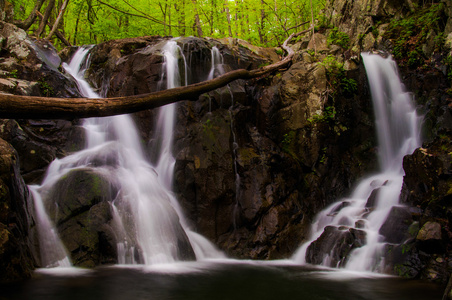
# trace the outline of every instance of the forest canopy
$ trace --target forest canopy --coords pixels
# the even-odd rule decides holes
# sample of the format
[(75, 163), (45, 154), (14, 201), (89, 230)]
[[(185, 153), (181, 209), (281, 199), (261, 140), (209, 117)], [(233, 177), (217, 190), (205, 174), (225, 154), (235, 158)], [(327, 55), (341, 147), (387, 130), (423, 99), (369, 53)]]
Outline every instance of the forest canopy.
[(10, 0), (11, 5), (10, 9), (13, 23), (26, 30), (30, 36), (49, 39), (57, 46), (71, 45), (94, 44), (113, 39), (151, 35), (172, 36), (206, 36), (216, 38), (230, 37), (243, 39), (260, 46), (279, 46), (291, 33), (309, 28), (312, 15), (317, 15), (320, 10), (324, 8), (325, 0), (158, 0), (141, 0), (137, 1), (127, 0)]

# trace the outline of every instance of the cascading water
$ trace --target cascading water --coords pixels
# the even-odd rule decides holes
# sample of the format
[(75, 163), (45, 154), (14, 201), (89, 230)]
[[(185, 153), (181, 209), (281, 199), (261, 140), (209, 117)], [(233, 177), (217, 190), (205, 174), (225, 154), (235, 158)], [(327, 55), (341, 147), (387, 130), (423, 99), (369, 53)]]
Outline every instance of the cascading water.
[(221, 75), (225, 73), (224, 66), (224, 61), (222, 56), (219, 50), (216, 46), (213, 46), (211, 50), (211, 68), (209, 72), (208, 79), (209, 80)]
[[(172, 145), (174, 126), (176, 104), (171, 104), (160, 108), (156, 131), (157, 135), (161, 135), (161, 150), (156, 169), (158, 173), (163, 175), (158, 177), (164, 180), (161, 184), (170, 192), (173, 180), (173, 174), (175, 159), (172, 155)], [(188, 83), (187, 75), (188, 71), (187, 61), (181, 49), (174, 40), (167, 42), (163, 49), (163, 54), (165, 59), (164, 68), (164, 73), (166, 74), (167, 88), (173, 88), (181, 85), (178, 56), (182, 58), (185, 69), (183, 73), (185, 74), (184, 83)], [(178, 214), (180, 222), (184, 228), (195, 254), (198, 259), (211, 258), (218, 258), (225, 256), (219, 251), (205, 238), (201, 235), (189, 229), (185, 220), (181, 209), (175, 197), (169, 192), (169, 198), (172, 205)]]
[[(159, 158), (155, 167), (146, 161), (135, 126), (130, 116), (124, 115), (110, 117), (85, 119), (84, 124), (87, 142), (86, 149), (61, 159), (57, 159), (50, 165), (42, 185), (31, 187), (36, 201), (43, 198), (42, 211), (46, 212), (43, 207), (57, 201), (49, 196), (58, 181), (73, 170), (90, 170), (109, 182), (117, 192), (109, 202), (111, 207), (112, 223), (117, 243), (118, 262), (122, 264), (132, 264), (139, 263), (146, 264), (165, 263), (194, 258), (198, 259), (223, 256), (205, 238), (188, 229), (180, 208), (170, 189), (172, 184), (172, 174), (175, 160), (171, 153), (172, 138), (175, 104), (166, 106), (161, 109), (157, 127), (162, 141)], [(66, 71), (74, 77), (83, 96), (93, 98), (99, 97), (83, 78), (84, 71), (82, 67), (86, 60), (89, 49), (81, 48), (75, 54), (70, 64), (65, 66)], [(168, 89), (179, 85), (177, 63), (177, 54), (179, 50), (175, 42), (171, 41), (163, 47), (164, 63)], [(53, 261), (61, 261), (59, 256)], [(55, 263), (45, 263), (50, 266)]]
[(60, 239), (50, 218), (47, 213), (41, 196), (38, 191), (38, 187), (33, 185), (28, 187), (33, 197), (37, 229), (39, 242), (41, 265), (47, 267), (70, 267), (71, 263), (66, 250)]
[[(236, 221), (238, 213), (239, 205), (240, 181), (240, 176), (238, 172), (237, 164), (237, 153), (238, 145), (236, 140), (236, 136), (234, 130), (234, 116), (233, 112), (234, 104), (234, 98), (233, 94), (229, 85), (225, 88), (227, 88), (231, 98), (231, 104), (228, 110), (231, 121), (231, 125), (230, 126), (231, 130), (232, 142), (232, 150), (234, 165), (236, 197), (236, 202), (234, 207), (233, 216), (233, 223), (234, 231), (236, 228)], [(219, 50), (215, 45), (211, 50), (211, 66), (207, 80), (210, 80), (214, 78), (222, 75), (225, 73), (224, 64), (224, 59)], [(209, 108), (210, 113), (211, 108)]]
[[(379, 158), (381, 169), (381, 173), (362, 180), (353, 192), (350, 197), (332, 205), (320, 212), (311, 228), (312, 235), (310, 241), (301, 246), (293, 258), (298, 262), (321, 264), (331, 267), (344, 267), (351, 270), (362, 271), (373, 271), (382, 272), (384, 263), (383, 255), (385, 243), (385, 237), (380, 234), (380, 229), (385, 222), (392, 208), (399, 205), (399, 197), (403, 181), (404, 174), (402, 164), (404, 156), (411, 153), (421, 145), (420, 136), (420, 127), (421, 119), (417, 114), (410, 94), (405, 92), (399, 78), (396, 64), (391, 57), (385, 58), (378, 55), (368, 54), (362, 54), (371, 91), (375, 114), (379, 146)], [(353, 235), (360, 246), (346, 249), (341, 248), (347, 239), (344, 234)], [(320, 244), (327, 245), (322, 253)], [(342, 255), (350, 251), (347, 255)]]

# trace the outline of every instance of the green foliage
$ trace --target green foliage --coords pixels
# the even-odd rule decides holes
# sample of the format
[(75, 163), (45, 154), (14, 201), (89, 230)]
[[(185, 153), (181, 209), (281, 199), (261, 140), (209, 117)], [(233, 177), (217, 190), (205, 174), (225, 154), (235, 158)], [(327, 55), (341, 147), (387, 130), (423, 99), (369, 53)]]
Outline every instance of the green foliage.
[(351, 95), (357, 92), (357, 81), (351, 78), (343, 77), (341, 80), (340, 85), (342, 93), (346, 95)]
[(361, 33), (362, 34), (358, 34), (358, 40), (359, 44), (362, 44), (363, 40), (364, 40), (365, 34)]
[(295, 139), (296, 133), (295, 131), (291, 131), (288, 133), (284, 134), (283, 139), (281, 143), (282, 147), (282, 150), (287, 153), (291, 153), (293, 150), (293, 143)]
[(328, 147), (326, 147), (322, 148), (322, 152), (321, 150), (322, 155), (319, 161), (322, 164), (326, 162), (327, 158), (326, 154)]
[[(444, 60), (443, 64), (444, 63), (446, 65), (447, 69), (447, 76), (450, 81), (452, 81), (452, 56), (450, 55), (448, 55)], [(451, 94), (452, 96), (452, 93)]]
[[(268, 46), (278, 46), (293, 32), (309, 28), (309, 24), (299, 26), (305, 22), (311, 20), (311, 0), (276, 0), (272, 1), (250, 0), (208, 0), (159, 0), (153, 1), (147, 0), (139, 1), (117, 0), (70, 0), (65, 12), (63, 21), (59, 29), (71, 43), (75, 45), (99, 43), (108, 40), (131, 37), (155, 35), (168, 36), (198, 36), (198, 31), (195, 25), (195, 17), (199, 17), (199, 24), (204, 36), (216, 38), (230, 37), (244, 39), (255, 45)], [(32, 10), (37, 0), (11, 0), (14, 7), (16, 19), (24, 20)], [(326, 0), (312, 0), (313, 13), (316, 17), (324, 7)], [(36, 31), (39, 17), (31, 29), (30, 33)], [(43, 15), (48, 2), (45, 2), (40, 11)], [(55, 20), (57, 12), (55, 8), (51, 19)], [(58, 47), (56, 37), (53, 41)]]
[(310, 123), (317, 123), (329, 121), (335, 119), (336, 111), (334, 106), (326, 106), (321, 114), (317, 114), (307, 120)]
[(213, 124), (211, 120), (212, 119), (207, 119), (205, 123), (201, 126), (203, 126), (203, 129), (204, 133), (208, 134), (212, 132), (213, 128)]
[(450, 96), (452, 97), (452, 88), (451, 88), (447, 90), (446, 89), (446, 93)]
[(281, 150), (288, 154), (297, 162), (301, 161), (300, 160), (297, 154), (296, 145), (297, 147), (297, 132), (294, 130), (292, 130), (285, 134), (284, 133), (283, 139), (281, 143)]
[(346, 73), (343, 64), (338, 61), (335, 56), (329, 55), (319, 64), (323, 65), (326, 69), (327, 76), (332, 92), (331, 96), (334, 97), (339, 91), (343, 95), (350, 96), (357, 92), (357, 83), (354, 79), (346, 77)]
[(328, 77), (329, 76), (337, 76), (341, 75), (342, 76), (344, 72), (343, 64), (338, 61), (336, 57), (332, 55), (328, 55), (320, 64), (324, 66), (326, 69)]
[(54, 91), (52, 87), (48, 84), (44, 78), (41, 78), (38, 82), (39, 87), (41, 92), (43, 96), (50, 97), (54, 96)]
[(372, 26), (372, 33), (375, 38), (377, 38), (379, 36), (379, 32), (377, 27), (376, 26)]
[(284, 50), (280, 48), (277, 48), (276, 51), (277, 54), (281, 56), (284, 55)]
[(334, 27), (330, 24), (330, 18), (324, 15), (320, 15), (317, 19), (318, 19), (318, 24), (315, 28), (315, 30), (316, 32), (325, 30), (326, 29), (330, 29)]
[[(432, 30), (439, 33), (443, 32), (445, 24), (443, 12), (444, 7), (442, 3), (438, 3), (426, 8), (417, 10), (414, 14), (406, 18), (397, 20), (396, 18), (392, 20), (384, 36), (384, 37), (392, 40), (394, 44), (393, 54), (400, 64), (412, 67), (418, 67), (425, 63), (428, 58), (423, 56), (422, 45), (426, 43), (428, 35)], [(435, 44), (436, 50), (441, 50), (441, 48), (444, 44), (444, 36), (440, 34), (435, 37)]]
[(16, 69), (13, 70), (9, 72), (9, 76), (12, 78), (17, 78), (18, 74), (18, 70)]
[(335, 44), (340, 46), (345, 49), (348, 49), (350, 41), (350, 40), (349, 36), (346, 33), (339, 31), (340, 30), (336, 27), (331, 30), (327, 39), (328, 44)]

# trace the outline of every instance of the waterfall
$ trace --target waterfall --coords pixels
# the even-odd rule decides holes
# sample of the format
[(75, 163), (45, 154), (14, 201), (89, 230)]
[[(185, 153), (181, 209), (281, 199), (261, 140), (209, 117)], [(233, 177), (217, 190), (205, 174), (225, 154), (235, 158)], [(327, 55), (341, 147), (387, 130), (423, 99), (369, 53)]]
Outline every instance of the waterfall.
[(361, 180), (355, 189), (349, 197), (333, 204), (319, 213), (311, 228), (311, 236), (310, 241), (302, 245), (293, 257), (297, 262), (321, 264), (331, 267), (344, 267), (351, 270), (362, 271), (373, 271), (382, 272), (384, 267), (384, 248), (387, 243), (386, 239), (381, 233), (382, 226), (386, 221), (390, 212), (394, 207), (399, 206), (399, 198), (403, 181), (404, 172), (402, 164), (404, 156), (411, 153), (421, 145), (420, 136), (420, 129), (421, 119), (417, 114), (410, 94), (404, 91), (404, 87), (399, 78), (396, 64), (391, 57), (385, 58), (378, 55), (363, 53), (362, 56), (369, 82), (375, 114), (378, 142), (378, 157), (381, 169), (380, 173)]
[(36, 186), (28, 186), (32, 195), (34, 203), (37, 228), (39, 243), (41, 264), (45, 267), (71, 267), (71, 262), (68, 256), (67, 251), (61, 241), (45, 209), (44, 204)]
[[(234, 97), (231, 89), (229, 83), (226, 87), (231, 98), (231, 104), (228, 110), (231, 122), (230, 125), (232, 141), (232, 152), (234, 164), (233, 165), (235, 177), (235, 203), (233, 211), (233, 220), (232, 220), (234, 231), (237, 228), (236, 221), (238, 217), (239, 203), (239, 197), (241, 180), (240, 176), (238, 172), (238, 164), (237, 159), (238, 155), (237, 151), (239, 147), (236, 139), (236, 135), (234, 129), (235, 124), (234, 121)], [(222, 75), (225, 73), (224, 64), (224, 59), (218, 48), (214, 45), (211, 50), (211, 66), (207, 80), (210, 80), (217, 77)], [(211, 99), (209, 99), (209, 112), (211, 112)]]
[[(86, 148), (80, 151), (51, 163), (42, 184), (32, 188), (35, 201), (42, 199), (42, 207), (56, 205), (58, 200), (51, 197), (57, 182), (74, 170), (87, 170), (98, 175), (104, 180), (108, 181), (114, 192), (108, 202), (110, 206), (112, 219), (108, 225), (113, 229), (117, 244), (118, 262), (122, 264), (143, 264), (170, 263), (181, 260), (189, 259), (193, 256), (197, 259), (223, 256), (220, 252), (205, 238), (189, 229), (179, 206), (171, 190), (175, 159), (171, 153), (174, 122), (175, 103), (161, 108), (157, 126), (157, 130), (161, 143), (159, 158), (155, 166), (148, 162), (142, 148), (141, 142), (131, 116), (127, 115), (85, 119), (83, 124), (86, 134)], [(85, 66), (87, 62), (88, 48), (80, 48), (74, 55), (69, 65), (64, 65), (65, 70), (75, 79), (82, 95), (86, 97), (95, 98), (99, 97), (84, 79)], [(162, 50), (165, 59), (164, 68), (168, 88), (179, 86), (178, 55), (182, 55), (175, 41), (169, 41)]]
[(219, 76), (225, 73), (224, 66), (224, 60), (219, 50), (216, 46), (213, 46), (211, 50), (211, 68), (207, 79), (209, 80)]

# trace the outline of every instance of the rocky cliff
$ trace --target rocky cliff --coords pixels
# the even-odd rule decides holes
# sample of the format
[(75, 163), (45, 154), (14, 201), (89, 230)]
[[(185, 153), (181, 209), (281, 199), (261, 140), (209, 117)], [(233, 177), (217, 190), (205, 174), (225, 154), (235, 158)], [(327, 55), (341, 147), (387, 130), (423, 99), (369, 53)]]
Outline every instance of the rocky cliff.
[(398, 62), (400, 73), (408, 91), (411, 91), (418, 105), (418, 112), (424, 116), (423, 146), (404, 159), (405, 176), (400, 200), (411, 207), (411, 213), (395, 212), (390, 214), (395, 217), (392, 226), (399, 226), (401, 232), (405, 232), (403, 245), (388, 250), (387, 260), (392, 266), (389, 272), (408, 277), (419, 277), (442, 282), (447, 281), (451, 270), (450, 259), (450, 204), (449, 197), (450, 175), (451, 99), (451, 74), (452, 4), (448, 1), (441, 1), (427, 5), (418, 1), (350, 1), (332, 0), (327, 3), (324, 16), (319, 19), (318, 27), (327, 40), (341, 44), (347, 48), (344, 54), (353, 56), (362, 51), (377, 50), (391, 54)]

